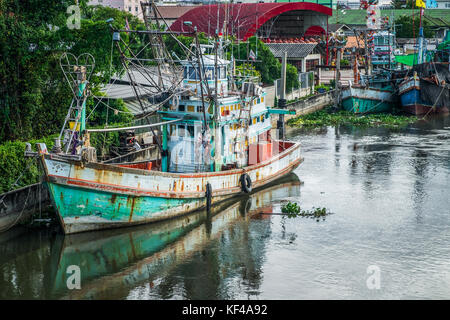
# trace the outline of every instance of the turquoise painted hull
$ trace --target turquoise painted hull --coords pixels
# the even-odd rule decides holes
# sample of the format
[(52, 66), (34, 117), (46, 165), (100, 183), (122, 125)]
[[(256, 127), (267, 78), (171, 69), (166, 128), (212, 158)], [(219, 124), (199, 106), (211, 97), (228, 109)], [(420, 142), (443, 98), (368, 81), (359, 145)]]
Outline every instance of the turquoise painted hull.
[[(225, 201), (212, 207), (209, 213), (204, 210), (195, 212), (189, 215), (153, 224), (126, 229), (104, 230), (98, 232), (82, 233), (58, 238), (52, 249), (52, 267), (51, 288), (53, 297), (60, 297), (65, 294), (68, 299), (107, 299), (112, 289), (118, 290), (142, 283), (149, 283), (171, 267), (186, 260), (190, 255), (201, 250), (211, 239), (218, 238), (226, 227), (235, 222), (245, 220), (267, 208), (269, 212), (275, 211), (272, 203), (288, 197), (293, 197), (299, 194), (300, 181), (295, 174), (291, 174), (258, 191), (251, 195)], [(81, 285), (81, 290), (68, 290), (66, 282), (69, 276), (67, 270), (70, 265), (80, 265)]]
[(53, 183), (49, 183), (49, 188), (54, 204), (58, 211), (62, 223), (65, 229), (66, 233), (71, 233), (91, 230), (93, 225), (96, 225), (96, 229), (110, 228), (151, 222), (165, 219), (168, 213), (176, 211), (194, 210), (205, 205), (205, 199), (190, 199), (168, 198), (144, 196), (134, 196), (73, 187)]
[(206, 193), (207, 183), (211, 188), (210, 200), (212, 205), (243, 193), (240, 179), (244, 172), (250, 176), (253, 190), (263, 186), (294, 170), (303, 160), (300, 155), (300, 144), (291, 142), (281, 142), (275, 148), (282, 148), (282, 152), (276, 154), (266, 161), (245, 168), (218, 172), (206, 172), (182, 174), (122, 167), (98, 163), (81, 163), (77, 161), (62, 159), (58, 155), (45, 154), (41, 157), (47, 176), (47, 180), (52, 201), (57, 213), (62, 228), (65, 234), (116, 228), (154, 222), (177, 217), (205, 207), (207, 202)]
[(351, 97), (342, 101), (343, 108), (347, 111), (358, 113), (377, 113), (388, 112), (392, 110), (392, 104), (385, 102), (381, 102), (377, 100), (371, 100)]
[(361, 113), (375, 113), (390, 112), (394, 105), (394, 97), (393, 90), (386, 88), (387, 89), (369, 88), (354, 85), (350, 87), (342, 92), (342, 105), (345, 110), (351, 112), (358, 114)]

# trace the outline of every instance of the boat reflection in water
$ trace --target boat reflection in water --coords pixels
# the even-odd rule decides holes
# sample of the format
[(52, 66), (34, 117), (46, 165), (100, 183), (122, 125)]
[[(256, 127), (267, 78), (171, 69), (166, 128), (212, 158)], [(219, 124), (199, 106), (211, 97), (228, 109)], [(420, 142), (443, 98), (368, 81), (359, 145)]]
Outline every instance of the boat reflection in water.
[[(299, 195), (300, 180), (294, 173), (270, 185), (247, 196), (234, 199), (212, 208), (211, 212), (201, 211), (179, 218), (159, 223), (126, 229), (119, 229), (65, 236), (60, 236), (59, 245), (54, 245), (51, 253), (52, 259), (52, 296), (70, 299), (92, 299), (127, 298), (132, 290), (138, 286), (147, 285), (153, 286), (153, 281), (165, 274), (169, 274), (171, 269), (184, 262), (195, 253), (201, 251), (214, 239), (219, 239), (224, 232), (240, 221), (248, 222), (252, 218), (266, 220), (265, 228), (270, 228), (270, 215), (259, 215), (262, 211), (271, 213), (274, 200), (280, 200)], [(81, 277), (81, 290), (67, 290), (67, 283), (72, 273), (68, 271), (69, 266), (79, 266)], [(225, 256), (232, 260), (243, 259), (234, 251), (229, 254), (221, 252), (214, 254), (217, 258)], [(259, 256), (264, 253), (256, 247), (256, 252), (245, 253)], [(211, 267), (218, 266), (221, 262), (211, 262)], [(258, 246), (265, 246), (264, 241), (259, 241)], [(227, 245), (225, 250), (235, 250)], [(244, 235), (243, 239), (248, 239), (248, 235)], [(200, 270), (201, 273), (209, 270)]]

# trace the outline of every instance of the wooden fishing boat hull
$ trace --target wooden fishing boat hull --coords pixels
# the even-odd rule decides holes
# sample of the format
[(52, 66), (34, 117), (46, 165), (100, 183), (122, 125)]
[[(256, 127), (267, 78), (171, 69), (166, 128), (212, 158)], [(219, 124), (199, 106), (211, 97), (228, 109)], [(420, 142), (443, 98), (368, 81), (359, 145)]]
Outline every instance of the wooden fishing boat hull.
[(432, 113), (445, 113), (449, 111), (448, 108), (442, 107), (437, 107), (433, 108), (433, 105), (427, 103), (422, 100), (421, 97), (420, 79), (418, 78), (411, 77), (399, 84), (399, 92), (402, 108), (406, 112), (415, 115), (422, 115)]
[(291, 142), (275, 142), (274, 146), (281, 152), (275, 153), (273, 157), (263, 162), (245, 168), (216, 172), (188, 173), (171, 173), (123, 167), (98, 163), (84, 163), (77, 161), (64, 159), (53, 154), (41, 154), (41, 161), (45, 170), (52, 202), (57, 212), (62, 228), (66, 234), (136, 225), (168, 219), (203, 208), (206, 204), (206, 184), (210, 184), (212, 189), (211, 202), (213, 204), (243, 193), (240, 178), (245, 173), (249, 175), (254, 189), (261, 187), (281, 177), (295, 169), (303, 160), (300, 155), (300, 144)]
[(342, 92), (342, 104), (344, 109), (357, 114), (362, 113), (375, 113), (388, 112), (392, 110), (394, 102), (393, 90), (388, 90), (373, 88), (369, 88), (358, 86), (352, 85), (347, 89)]
[[(64, 298), (77, 299), (98, 299), (111, 294), (111, 288), (117, 289), (127, 287), (131, 284), (136, 285), (160, 274), (160, 270), (175, 266), (189, 258), (194, 252), (198, 252), (212, 239), (218, 238), (229, 225), (239, 221), (245, 221), (255, 215), (260, 219), (268, 219), (266, 226), (270, 227), (270, 215), (258, 215), (262, 211), (273, 212), (273, 201), (287, 197), (297, 195), (300, 187), (300, 181), (295, 174), (290, 174), (279, 180), (247, 197), (239, 197), (225, 201), (218, 205), (212, 207), (209, 215), (204, 211), (197, 211), (185, 216), (127, 230), (119, 229), (77, 234), (64, 237), (60, 243), (52, 247), (52, 259), (55, 263), (50, 264), (55, 269), (51, 287), (55, 298), (59, 298), (63, 294), (69, 294)], [(67, 268), (71, 265), (76, 265), (81, 261), (86, 261), (85, 267), (81, 271), (82, 290), (67, 290)]]

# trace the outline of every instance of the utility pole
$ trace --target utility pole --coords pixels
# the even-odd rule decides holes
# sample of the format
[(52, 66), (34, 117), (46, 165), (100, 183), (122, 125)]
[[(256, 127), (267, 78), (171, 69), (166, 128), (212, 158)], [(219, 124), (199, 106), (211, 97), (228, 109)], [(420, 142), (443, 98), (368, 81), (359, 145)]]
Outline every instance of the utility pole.
[(365, 74), (367, 77), (368, 73), (368, 52), (367, 35), (367, 31), (364, 31), (364, 38), (365, 54)]
[(337, 47), (336, 56), (336, 67), (335, 86), (335, 106), (337, 109), (339, 105), (340, 89), (340, 69), (341, 51), (341, 47)]
[[(287, 57), (287, 53), (286, 50), (283, 54), (282, 60), (281, 79), (280, 98), (278, 102), (278, 108), (282, 109), (286, 108), (286, 101), (285, 97), (286, 91), (286, 71)], [(279, 131), (279, 138), (280, 140), (284, 140), (284, 114), (280, 114), (279, 119), (277, 124), (277, 128)]]
[(215, 89), (214, 100), (214, 123), (215, 127), (214, 129), (215, 133), (214, 135), (215, 149), (214, 153), (215, 167), (215, 171), (221, 171), (222, 161), (221, 149), (222, 147), (222, 139), (221, 129), (219, 123), (219, 114), (220, 110), (218, 96), (218, 50), (219, 52), (218, 44), (219, 40), (218, 35), (219, 31), (220, 30), (216, 29), (216, 33), (214, 38), (215, 42), (214, 47), (215, 54), (214, 67), (214, 85)]

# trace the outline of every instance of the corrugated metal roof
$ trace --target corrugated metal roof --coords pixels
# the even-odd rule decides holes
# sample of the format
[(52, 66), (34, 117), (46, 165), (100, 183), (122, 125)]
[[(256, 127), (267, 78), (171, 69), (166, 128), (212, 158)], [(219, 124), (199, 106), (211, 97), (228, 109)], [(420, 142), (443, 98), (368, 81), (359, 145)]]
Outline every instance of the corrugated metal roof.
[[(128, 110), (136, 116), (156, 110), (155, 107), (146, 99), (151, 95), (148, 87), (143, 87), (150, 85), (149, 78), (152, 78), (157, 84), (157, 76), (152, 72), (156, 72), (155, 67), (149, 67), (149, 74), (143, 74), (137, 70), (130, 70), (131, 73), (134, 80), (137, 84), (137, 91), (141, 100), (144, 105), (145, 111), (142, 110), (133, 88), (129, 81), (127, 72), (120, 76), (116, 75), (112, 77), (110, 83), (102, 87), (101, 90), (109, 99), (123, 99)], [(156, 89), (151, 90), (156, 92)]]
[(196, 7), (198, 7), (198, 5), (187, 5), (181, 6), (175, 5), (164, 5), (160, 6), (156, 6), (161, 16), (165, 19), (176, 19), (178, 18), (187, 12)]
[(274, 55), (275, 57), (280, 58), (282, 57), (284, 52), (287, 52), (287, 58), (303, 58), (310, 54), (316, 46), (316, 43), (266, 43), (266, 44)]

